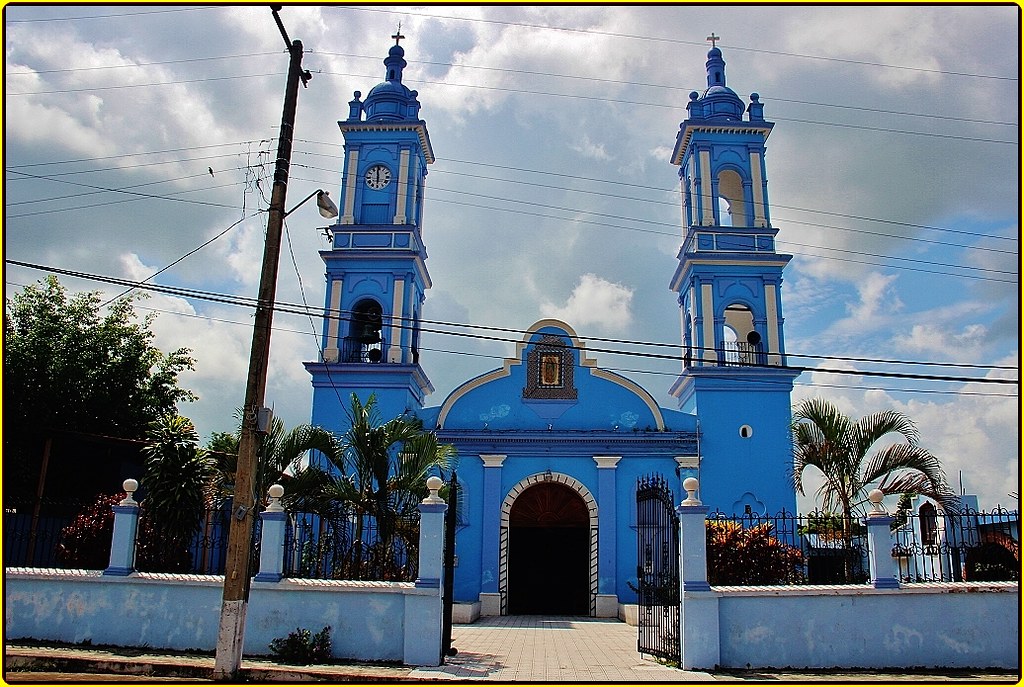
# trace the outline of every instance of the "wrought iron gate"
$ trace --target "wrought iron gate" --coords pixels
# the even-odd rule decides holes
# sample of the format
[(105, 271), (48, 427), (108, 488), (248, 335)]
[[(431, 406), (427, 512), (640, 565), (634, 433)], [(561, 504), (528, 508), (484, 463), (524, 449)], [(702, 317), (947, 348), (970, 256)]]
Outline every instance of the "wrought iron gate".
[(680, 647), (679, 529), (671, 489), (662, 475), (652, 475), (638, 479), (636, 495), (637, 509), (637, 538), (638, 652), (677, 662), (681, 658)]
[(454, 568), (455, 564), (455, 541), (459, 492), (459, 484), (454, 470), (449, 483), (448, 504), (444, 522), (445, 534), (443, 557), (444, 576), (443, 580), (442, 619), (441, 662), (443, 663), (446, 656), (453, 656), (457, 654), (457, 649), (452, 646)]

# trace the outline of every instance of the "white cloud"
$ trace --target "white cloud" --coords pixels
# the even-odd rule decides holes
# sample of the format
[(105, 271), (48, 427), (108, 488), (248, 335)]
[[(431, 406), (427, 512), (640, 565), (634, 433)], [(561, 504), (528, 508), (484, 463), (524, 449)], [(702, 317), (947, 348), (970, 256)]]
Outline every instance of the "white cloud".
[(596, 143), (591, 140), (589, 136), (584, 133), (569, 147), (584, 157), (600, 160), (609, 160), (611, 158), (603, 143)]
[(631, 309), (634, 290), (623, 285), (610, 282), (596, 275), (588, 273), (581, 276), (579, 281), (563, 307), (549, 302), (543, 302), (540, 309), (543, 316), (560, 319), (573, 326), (597, 325), (613, 331), (622, 331), (632, 324), (632, 316)]
[(875, 272), (862, 277), (855, 284), (859, 300), (846, 303), (847, 317), (836, 322), (830, 329), (836, 333), (848, 335), (853, 334), (862, 335), (892, 324), (895, 315), (902, 310), (903, 305), (893, 286), (898, 276), (891, 274), (887, 275)]
[(965, 361), (979, 359), (979, 352), (986, 343), (987, 335), (987, 328), (980, 324), (968, 324), (961, 327), (959, 331), (951, 331), (945, 327), (924, 323), (914, 325), (907, 334), (894, 336), (893, 342), (899, 350), (911, 353), (925, 354), (942, 356), (943, 360)]

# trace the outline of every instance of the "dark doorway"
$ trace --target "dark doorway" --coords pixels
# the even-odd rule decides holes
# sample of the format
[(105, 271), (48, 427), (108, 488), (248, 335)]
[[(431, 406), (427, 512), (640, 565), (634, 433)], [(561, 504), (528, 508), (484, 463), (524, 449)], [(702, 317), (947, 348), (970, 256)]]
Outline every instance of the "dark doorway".
[(515, 614), (589, 615), (590, 517), (583, 499), (571, 488), (559, 483), (541, 482), (526, 489), (515, 501), (510, 512), (508, 555), (508, 613)]

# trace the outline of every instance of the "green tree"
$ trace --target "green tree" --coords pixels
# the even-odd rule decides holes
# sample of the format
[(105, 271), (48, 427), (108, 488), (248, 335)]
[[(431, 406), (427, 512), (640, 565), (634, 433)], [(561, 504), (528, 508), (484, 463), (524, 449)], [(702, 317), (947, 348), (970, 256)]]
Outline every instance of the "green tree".
[[(818, 491), (821, 505), (827, 511), (841, 514), (847, 529), (853, 516), (862, 513), (870, 490), (877, 487), (887, 494), (914, 493), (930, 497), (952, 512), (959, 508), (959, 499), (948, 485), (939, 459), (919, 444), (919, 433), (912, 419), (897, 411), (889, 410), (870, 414), (855, 421), (850, 419), (829, 402), (821, 399), (807, 399), (797, 406), (793, 417), (792, 430), (794, 450), (793, 480), (798, 493), (804, 494), (805, 471), (812, 466), (825, 479)], [(891, 434), (899, 435), (903, 439), (873, 451), (876, 443)]]
[[(354, 540), (359, 543), (363, 538), (363, 527), (371, 521), (377, 526), (376, 556), (386, 564), (392, 561), (397, 551), (414, 549), (418, 541), (406, 525), (417, 512), (417, 506), (427, 494), (426, 479), (434, 470), (446, 470), (454, 467), (456, 452), (452, 445), (439, 443), (434, 433), (425, 431), (420, 420), (405, 416), (382, 421), (374, 395), (364, 404), (353, 393), (349, 412), (350, 427), (341, 440), (340, 451), (324, 454), (325, 464), (316, 463), (296, 474), (292, 495), (298, 507), (331, 518), (344, 511), (355, 516), (356, 529)], [(356, 557), (366, 555), (357, 547), (351, 554)], [(351, 560), (349, 565), (356, 565), (361, 561)]]
[(43, 440), (54, 431), (66, 430), (141, 440), (149, 423), (166, 413), (175, 413), (178, 402), (194, 400), (194, 394), (178, 386), (178, 374), (193, 368), (193, 360), (185, 347), (165, 355), (153, 345), (152, 315), (139, 321), (132, 305), (140, 296), (117, 299), (103, 314), (99, 292), (80, 293), (70, 296), (54, 275), (26, 287), (6, 302), (3, 351), (4, 419), (3, 437), (5, 485), (31, 488), (38, 476), (38, 463)]
[(160, 535), (146, 539), (150, 548), (140, 547), (140, 568), (167, 571), (187, 570), (190, 565), (188, 551), (191, 540), (199, 529), (206, 509), (208, 486), (214, 474), (214, 466), (207, 453), (199, 444), (199, 438), (194, 426), (188, 418), (167, 414), (151, 423), (144, 450), (145, 464), (141, 486), (145, 491), (142, 503), (142, 528), (152, 527)]

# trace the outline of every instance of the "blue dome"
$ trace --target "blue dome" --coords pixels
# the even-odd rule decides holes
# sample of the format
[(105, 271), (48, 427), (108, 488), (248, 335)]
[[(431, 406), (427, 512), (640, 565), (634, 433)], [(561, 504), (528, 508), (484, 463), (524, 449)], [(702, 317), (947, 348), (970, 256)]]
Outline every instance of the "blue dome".
[(695, 94), (690, 94), (691, 102), (688, 108), (691, 117), (702, 119), (737, 120), (742, 120), (745, 109), (744, 103), (736, 93), (726, 85), (725, 62), (722, 56), (722, 51), (714, 46), (707, 54), (706, 66), (708, 87), (698, 99), (693, 98)]
[(383, 60), (386, 68), (385, 80), (372, 88), (368, 94), (362, 108), (366, 116), (366, 121), (397, 121), (418, 119), (420, 104), (417, 99), (417, 92), (409, 89), (402, 84), (402, 72), (407, 63), (404, 58), (405, 50), (397, 43), (390, 48), (387, 59)]

